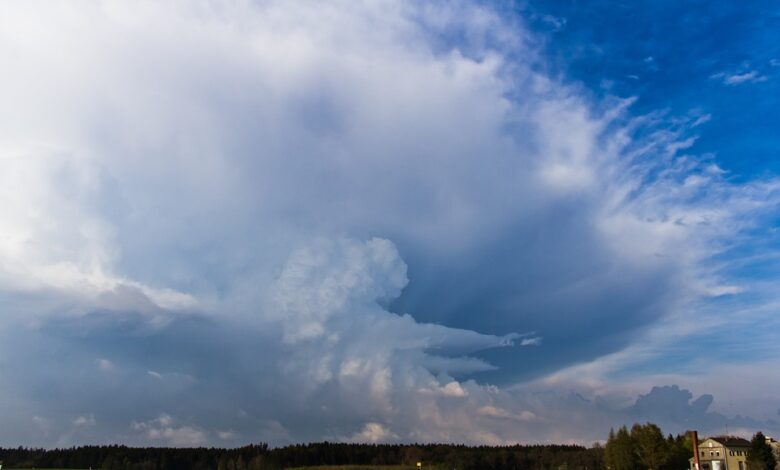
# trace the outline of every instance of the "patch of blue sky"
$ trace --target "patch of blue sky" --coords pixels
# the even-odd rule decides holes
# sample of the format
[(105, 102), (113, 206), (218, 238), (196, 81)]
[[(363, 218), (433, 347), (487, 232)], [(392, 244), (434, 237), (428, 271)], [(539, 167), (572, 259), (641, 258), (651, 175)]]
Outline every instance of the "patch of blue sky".
[(750, 291), (733, 295), (727, 295), (708, 300), (687, 308), (688, 312), (682, 312), (682, 316), (687, 316), (696, 324), (683, 338), (675, 337), (675, 323), (668, 324), (669, 341), (659, 343), (648, 353), (632, 360), (629, 367), (614, 369), (607, 377), (614, 378), (639, 377), (658, 374), (686, 374), (702, 372), (702, 362), (716, 362), (721, 364), (748, 365), (780, 357), (780, 344), (777, 340), (777, 333), (780, 329), (780, 317), (777, 313), (780, 306), (776, 297), (767, 292)]
[[(721, 0), (685, 2), (672, 1), (632, 2), (598, 1), (585, 2), (529, 0), (516, 5), (533, 28), (543, 34), (544, 64), (557, 75), (582, 84), (597, 98), (635, 97), (630, 109), (632, 115), (659, 113), (686, 118), (696, 141), (683, 152), (712, 161), (724, 170), (725, 177), (734, 182), (743, 182), (780, 173), (780, 54), (780, 10), (774, 2), (755, 0), (735, 2)], [(757, 357), (780, 356), (776, 333), (779, 325), (772, 284), (780, 272), (778, 220), (764, 220), (761, 225), (743, 234), (743, 238), (711, 259), (709, 265), (730, 284), (748, 287), (743, 291), (710, 299), (695, 308), (708, 314), (721, 327), (705, 327), (680, 341), (671, 341), (663, 350), (632, 363), (629, 370), (614, 370), (615, 376), (671, 373), (695, 367), (702, 355), (733, 363), (754, 361)]]
[(780, 29), (780, 13), (775, 3), (755, 0), (742, 2), (718, 1), (679, 2), (675, 1), (629, 2), (600, 1), (586, 2), (555, 2), (531, 0), (517, 7), (532, 19), (531, 26), (546, 34), (545, 52), (549, 57), (548, 63), (570, 78), (581, 81), (596, 94), (638, 97), (631, 110), (635, 113), (648, 113), (666, 109), (677, 115), (686, 115), (693, 111), (713, 118), (697, 129), (699, 137), (691, 151), (702, 154), (712, 153), (732, 177), (742, 180), (780, 171), (780, 137), (776, 123), (780, 121), (780, 49), (777, 33)]

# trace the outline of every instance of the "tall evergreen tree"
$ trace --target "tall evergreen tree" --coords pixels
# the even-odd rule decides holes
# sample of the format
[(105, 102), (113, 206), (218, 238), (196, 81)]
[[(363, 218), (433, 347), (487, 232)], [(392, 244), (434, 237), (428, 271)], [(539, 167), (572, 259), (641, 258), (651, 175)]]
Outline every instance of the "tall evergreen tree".
[(614, 434), (614, 438), (608, 441), (606, 445), (606, 463), (608, 468), (612, 470), (634, 470), (640, 467), (635, 450), (635, 445), (625, 425), (623, 426)]
[(664, 470), (676, 470), (688, 468), (690, 457), (694, 454), (690, 437), (687, 433), (673, 437), (670, 434), (667, 439), (667, 458), (662, 468)]
[(664, 464), (668, 458), (668, 446), (659, 427), (651, 422), (644, 425), (636, 424), (631, 428), (631, 437), (638, 460), (642, 468), (650, 470), (659, 470)]
[(605, 463), (608, 468), (612, 468), (612, 463), (616, 460), (615, 451), (615, 447), (614, 443), (615, 439), (615, 433), (614, 428), (610, 428), (607, 441), (604, 450), (604, 455)]
[(748, 458), (748, 468), (751, 470), (775, 470), (776, 462), (771, 446), (767, 443), (766, 438), (762, 432), (758, 432), (752, 437)]

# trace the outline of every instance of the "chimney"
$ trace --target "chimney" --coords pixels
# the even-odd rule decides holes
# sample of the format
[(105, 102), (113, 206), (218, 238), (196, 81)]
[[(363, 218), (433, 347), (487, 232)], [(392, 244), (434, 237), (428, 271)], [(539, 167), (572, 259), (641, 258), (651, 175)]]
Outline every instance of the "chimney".
[(694, 430), (690, 432), (694, 456), (694, 470), (701, 470), (699, 458), (698, 437), (697, 431)]

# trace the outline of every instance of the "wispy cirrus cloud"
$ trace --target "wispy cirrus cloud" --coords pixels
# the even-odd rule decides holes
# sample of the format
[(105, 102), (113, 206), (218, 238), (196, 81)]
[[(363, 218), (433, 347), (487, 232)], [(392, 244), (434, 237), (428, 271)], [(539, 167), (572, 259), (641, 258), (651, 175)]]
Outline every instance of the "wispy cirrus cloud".
[(745, 70), (743, 71), (730, 73), (728, 72), (719, 72), (712, 75), (711, 78), (720, 81), (726, 85), (738, 85), (748, 83), (758, 83), (768, 81), (768, 76), (756, 70)]

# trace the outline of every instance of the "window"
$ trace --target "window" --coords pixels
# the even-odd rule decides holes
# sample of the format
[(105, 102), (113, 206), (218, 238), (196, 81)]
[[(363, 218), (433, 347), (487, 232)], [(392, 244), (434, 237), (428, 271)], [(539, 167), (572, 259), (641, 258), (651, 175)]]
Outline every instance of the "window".
[(716, 451), (715, 455), (716, 453), (716, 456), (719, 456), (719, 451)]

